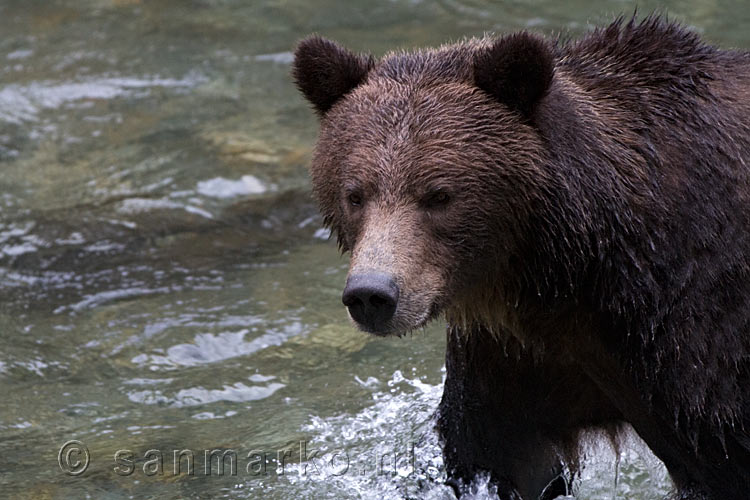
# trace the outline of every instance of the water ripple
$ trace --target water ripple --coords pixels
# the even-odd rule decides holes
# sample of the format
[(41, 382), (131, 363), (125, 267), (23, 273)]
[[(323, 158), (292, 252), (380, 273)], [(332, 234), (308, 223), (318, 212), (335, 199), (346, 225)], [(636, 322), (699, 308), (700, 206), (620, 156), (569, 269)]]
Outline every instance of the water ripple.
[(148, 78), (124, 77), (94, 78), (79, 82), (33, 82), (27, 85), (10, 84), (0, 89), (0, 119), (11, 123), (18, 124), (35, 120), (42, 109), (56, 109), (69, 102), (85, 99), (107, 100), (146, 91), (151, 88), (184, 88), (193, 87), (203, 82), (205, 78), (195, 75), (189, 75), (180, 79), (152, 77)]

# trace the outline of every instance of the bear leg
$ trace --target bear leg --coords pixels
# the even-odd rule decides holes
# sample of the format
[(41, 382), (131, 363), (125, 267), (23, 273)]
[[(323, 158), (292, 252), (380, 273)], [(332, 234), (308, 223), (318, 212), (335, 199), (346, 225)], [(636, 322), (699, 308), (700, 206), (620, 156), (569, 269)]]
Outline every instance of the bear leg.
[(488, 473), (502, 500), (550, 500), (569, 492), (571, 478), (577, 469), (578, 441), (581, 430), (594, 427), (615, 427), (621, 420), (620, 414), (599, 391), (597, 387), (574, 365), (559, 364), (553, 355), (537, 359), (516, 342), (509, 340), (504, 344), (485, 330), (464, 331), (452, 326), (448, 331), (446, 366), (447, 374), (444, 391), (438, 412), (438, 429), (442, 439), (449, 484), (461, 495), (461, 485), (467, 485), (479, 473)]

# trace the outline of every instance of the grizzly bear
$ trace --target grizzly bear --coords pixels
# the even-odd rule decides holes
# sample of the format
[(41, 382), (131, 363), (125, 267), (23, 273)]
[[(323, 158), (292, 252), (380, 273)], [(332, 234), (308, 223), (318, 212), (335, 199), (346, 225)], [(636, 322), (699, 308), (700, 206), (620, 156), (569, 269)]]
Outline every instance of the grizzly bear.
[(320, 132), (311, 167), (312, 186), (325, 220), (352, 259), (342, 299), (358, 328), (377, 335), (402, 335), (442, 316), (448, 321), (445, 389), (437, 414), (449, 483), (458, 490), (478, 473), (488, 474), (503, 499), (551, 499), (565, 493), (578, 467), (579, 442), (585, 430), (633, 428), (666, 466), (681, 498), (750, 499), (750, 52), (714, 48), (683, 26), (653, 16), (641, 21), (621, 19), (576, 41), (549, 40), (528, 32), (469, 40), (435, 49), (389, 54), (380, 59), (356, 54), (318, 36), (307, 38), (296, 49), (292, 76), (320, 117)]

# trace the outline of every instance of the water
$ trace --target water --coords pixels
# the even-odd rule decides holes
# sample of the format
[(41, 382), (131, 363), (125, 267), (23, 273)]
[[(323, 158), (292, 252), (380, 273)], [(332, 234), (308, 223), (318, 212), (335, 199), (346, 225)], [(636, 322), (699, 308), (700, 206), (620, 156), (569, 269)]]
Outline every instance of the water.
[[(315, 31), (379, 55), (390, 49), (442, 43), (469, 35), (523, 28), (577, 34), (635, 7), (629, 2), (480, 2), (475, 0), (347, 2), (192, 0), (80, 0), (76, 2), (6, 0), (0, 4), (0, 356), (0, 496), (7, 498), (450, 498), (431, 418), (442, 391), (444, 337), (441, 324), (406, 339), (371, 339), (348, 325), (339, 295), (348, 264), (328, 239), (310, 197), (306, 168), (316, 131), (315, 118), (289, 82), (290, 50), (298, 38)], [(591, 445), (577, 498), (659, 498), (670, 486), (659, 463), (635, 443), (623, 449), (616, 474), (616, 452), (599, 443)], [(670, 1), (668, 11), (723, 45), (750, 46), (749, 15), (742, 2)], [(87, 471), (68, 476), (58, 465), (58, 451), (68, 440), (80, 440), (90, 453)], [(227, 453), (226, 470), (205, 474), (205, 452)], [(69, 445), (60, 455), (75, 472), (85, 457)], [(475, 498), (489, 498), (480, 477)], [(641, 13), (657, 7), (655, 2), (639, 2)], [(175, 452), (186, 450), (175, 475)], [(185, 469), (192, 452), (193, 475)]]

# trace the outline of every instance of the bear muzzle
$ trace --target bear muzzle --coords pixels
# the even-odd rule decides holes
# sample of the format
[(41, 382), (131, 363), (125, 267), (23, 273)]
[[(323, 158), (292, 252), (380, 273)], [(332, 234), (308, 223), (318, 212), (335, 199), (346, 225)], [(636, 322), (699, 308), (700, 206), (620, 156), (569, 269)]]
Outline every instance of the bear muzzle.
[(389, 328), (398, 304), (399, 294), (399, 288), (392, 276), (385, 273), (371, 272), (351, 275), (347, 280), (342, 297), (342, 301), (347, 308), (352, 319), (356, 322), (358, 327), (367, 332), (379, 335), (385, 335), (389, 333)]

